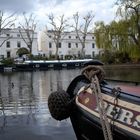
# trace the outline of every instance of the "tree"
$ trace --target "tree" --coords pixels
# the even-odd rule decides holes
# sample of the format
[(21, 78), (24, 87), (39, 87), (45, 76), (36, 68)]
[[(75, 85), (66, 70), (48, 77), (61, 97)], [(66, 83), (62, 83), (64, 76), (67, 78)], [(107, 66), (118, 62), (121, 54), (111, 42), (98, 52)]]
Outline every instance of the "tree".
[(137, 0), (117, 0), (117, 4), (119, 7), (117, 11), (117, 15), (118, 13), (121, 18), (119, 21), (113, 21), (108, 25), (106, 25), (102, 22), (96, 23), (95, 30), (95, 34), (97, 47), (102, 48), (106, 50), (109, 50), (117, 53), (122, 55), (120, 56), (125, 56), (126, 54), (130, 57), (136, 61), (140, 59), (140, 23), (140, 2)]
[(89, 28), (92, 23), (92, 21), (94, 17), (93, 13), (91, 12), (93, 11), (89, 12), (83, 17), (82, 16), (82, 21), (80, 21), (80, 16), (78, 12), (77, 13), (73, 15), (74, 24), (73, 26), (76, 32), (78, 38), (80, 42), (82, 47), (81, 52), (81, 58), (84, 58), (85, 54), (84, 51), (87, 34), (89, 33)]
[(17, 54), (20, 56), (24, 55), (25, 54), (29, 54), (29, 50), (28, 49), (23, 47), (24, 48), (19, 48), (16, 53)]
[(32, 14), (31, 14), (28, 16), (27, 17), (25, 13), (23, 13), (24, 23), (22, 24), (23, 23), (19, 23), (21, 27), (20, 29), (19, 27), (19, 31), (21, 36), (23, 40), (26, 44), (29, 50), (30, 56), (32, 52), (32, 45), (34, 40), (34, 36), (36, 28), (37, 23), (35, 19), (36, 17)]
[(136, 45), (130, 36), (129, 37), (128, 30), (130, 27), (128, 23), (128, 21), (124, 20), (119, 20), (118, 22), (114, 21), (112, 21), (109, 25), (105, 25), (103, 22), (99, 22), (94, 25), (96, 25), (95, 28), (94, 33), (96, 40), (96, 44), (98, 48), (102, 48), (106, 53), (106, 50), (112, 52), (110, 53), (114, 53), (121, 54), (122, 60), (126, 54), (130, 57), (136, 61), (139, 59), (140, 59), (140, 55), (138, 55), (140, 52), (140, 48), (137, 46)]
[(97, 47), (100, 48), (107, 50), (109, 49), (110, 51), (112, 48), (112, 37), (110, 33), (110, 26), (109, 25), (105, 25), (104, 22), (100, 21), (102, 22), (96, 22), (95, 25), (94, 33), (96, 40), (95, 39)]
[(7, 34), (6, 38), (1, 41), (3, 42), (0, 42), (0, 47), (2, 47), (2, 46), (5, 42), (11, 38), (13, 37), (9, 35), (8, 34), (8, 29), (9, 31), (12, 26), (13, 26), (16, 19), (14, 15), (16, 15), (14, 13), (10, 15), (8, 15), (6, 16), (3, 11), (0, 10), (0, 39), (2, 35), (3, 36), (5, 34)]
[[(65, 36), (64, 32), (69, 25), (66, 23), (68, 23), (68, 19), (65, 18), (64, 15), (62, 15), (58, 17), (55, 18), (53, 14), (50, 14), (49, 16), (48, 14), (49, 22), (52, 27), (51, 34), (52, 32), (53, 36), (52, 38), (55, 44), (56, 50), (55, 55), (55, 59), (58, 59), (58, 54), (59, 44), (61, 40)], [(47, 31), (46, 34), (48, 35)]]
[(124, 52), (128, 51), (129, 46), (130, 48), (130, 43), (132, 46), (132, 42), (127, 33), (129, 27), (128, 26), (127, 22), (125, 20), (121, 20), (117, 22), (116, 21), (112, 21), (110, 24), (106, 25), (102, 22), (99, 22), (95, 24), (95, 28), (94, 32), (96, 39), (96, 43), (98, 48), (102, 48), (106, 50), (115, 51), (119, 51)]
[(118, 12), (117, 12), (120, 16), (121, 14), (121, 17), (125, 18), (125, 19), (128, 23), (129, 27), (128, 31), (128, 35), (132, 38), (135, 43), (136, 46), (140, 47), (140, 1), (138, 0), (117, 0), (116, 4), (119, 5)]

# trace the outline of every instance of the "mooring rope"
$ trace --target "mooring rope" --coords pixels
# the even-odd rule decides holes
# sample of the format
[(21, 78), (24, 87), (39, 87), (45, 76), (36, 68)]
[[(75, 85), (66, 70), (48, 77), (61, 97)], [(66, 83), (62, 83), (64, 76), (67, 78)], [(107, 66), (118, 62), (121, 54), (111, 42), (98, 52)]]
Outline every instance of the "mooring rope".
[(87, 67), (83, 69), (82, 74), (84, 74), (91, 82), (91, 86), (90, 86), (94, 95), (95, 92), (95, 94), (97, 105), (99, 112), (101, 124), (105, 140), (113, 140), (111, 129), (110, 125), (108, 121), (106, 111), (104, 105), (103, 99), (100, 87), (100, 84), (99, 83), (103, 80), (104, 76), (105, 75), (103, 70), (99, 67), (95, 66), (87, 66)]

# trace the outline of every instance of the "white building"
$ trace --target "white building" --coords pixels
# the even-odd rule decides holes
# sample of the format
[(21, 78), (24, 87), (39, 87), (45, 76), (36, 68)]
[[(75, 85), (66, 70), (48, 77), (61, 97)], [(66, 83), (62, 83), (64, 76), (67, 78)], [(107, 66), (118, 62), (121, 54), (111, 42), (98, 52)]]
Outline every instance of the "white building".
[[(58, 54), (60, 59), (64, 59), (66, 55), (70, 55), (77, 59), (81, 52), (82, 46), (76, 34), (76, 32), (65, 32), (61, 35), (61, 39), (59, 45)], [(52, 56), (50, 55), (55, 55), (56, 49), (55, 43), (53, 39), (53, 35), (54, 36), (52, 31), (47, 31), (47, 32), (45, 35), (44, 33), (39, 37), (41, 37), (40, 41), (41, 45), (40, 46), (40, 50), (41, 54), (43, 54), (48, 57)], [(99, 53), (99, 49), (96, 47), (95, 43), (95, 39), (92, 33), (88, 33), (86, 39), (84, 51), (86, 57), (88, 57), (92, 58), (98, 54)], [(82, 35), (81, 36), (82, 38)]]
[[(28, 49), (29, 50), (26, 43), (25, 42), (21, 36), (20, 31), (19, 33), (19, 28), (16, 28), (12, 29), (4, 29), (0, 35), (0, 57), (3, 58), (1, 57), (7, 58), (11, 57), (12, 58), (18, 57), (18, 55), (16, 53), (18, 49), (23, 47)], [(34, 55), (38, 55), (38, 50), (37, 46), (38, 48), (37, 37), (37, 33), (34, 33), (34, 35), (32, 47), (32, 54)], [(27, 36), (24, 30), (20, 29), (23, 34), (25, 40), (28, 40)]]

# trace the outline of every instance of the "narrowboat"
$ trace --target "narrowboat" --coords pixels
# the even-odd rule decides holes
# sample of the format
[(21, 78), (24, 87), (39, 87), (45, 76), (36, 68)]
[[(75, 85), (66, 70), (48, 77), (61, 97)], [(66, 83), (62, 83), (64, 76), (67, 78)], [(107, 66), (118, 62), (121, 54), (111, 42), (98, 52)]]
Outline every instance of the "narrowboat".
[(65, 68), (69, 69), (83, 67), (84, 63), (89, 61), (93, 59), (80, 59), (78, 60), (45, 60), (47, 61), (43, 60), (27, 60), (22, 63), (18, 63), (14, 64), (16, 65), (16, 70), (19, 71), (26, 71), (41, 70), (56, 69), (65, 69)]
[(62, 90), (51, 93), (48, 99), (48, 106), (52, 117), (59, 121), (65, 119), (69, 117), (72, 123), (73, 128), (77, 137), (77, 140), (95, 140), (99, 139), (104, 140), (125, 140), (123, 139), (132, 140), (140, 140), (140, 86), (126, 83), (121, 83), (114, 85), (109, 84), (107, 80), (105, 80), (104, 75), (104, 70), (98, 65), (102, 65), (101, 61), (96, 62), (92, 61), (93, 62), (87, 62), (81, 74), (80, 74), (75, 78), (72, 81), (69, 85), (66, 91)]

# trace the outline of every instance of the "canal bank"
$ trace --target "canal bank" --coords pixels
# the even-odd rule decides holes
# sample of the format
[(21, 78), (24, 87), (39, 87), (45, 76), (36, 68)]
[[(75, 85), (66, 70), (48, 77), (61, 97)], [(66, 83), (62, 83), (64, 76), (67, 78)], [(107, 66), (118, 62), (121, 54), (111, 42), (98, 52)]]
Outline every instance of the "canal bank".
[(140, 64), (106, 64), (102, 67), (105, 69), (109, 69), (113, 68), (114, 69), (127, 68), (140, 68)]
[(118, 64), (116, 65), (104, 65), (103, 68), (105, 72), (105, 78), (108, 79), (112, 79), (120, 81), (122, 80), (123, 81), (130, 81), (130, 82), (132, 81), (133, 83), (138, 82), (140, 82), (140, 64)]

